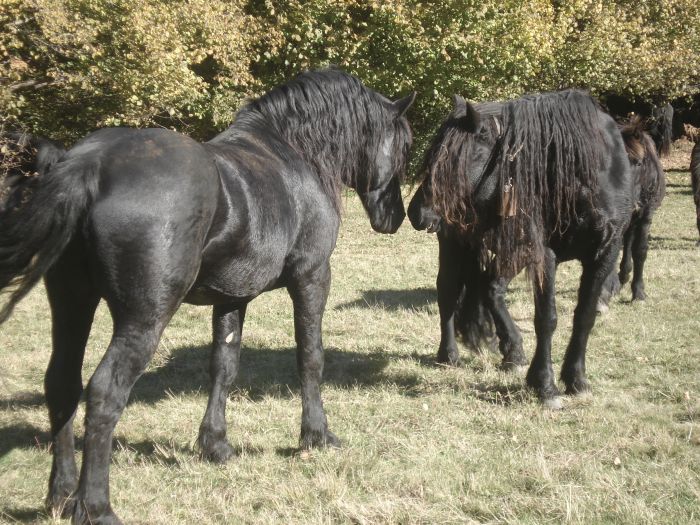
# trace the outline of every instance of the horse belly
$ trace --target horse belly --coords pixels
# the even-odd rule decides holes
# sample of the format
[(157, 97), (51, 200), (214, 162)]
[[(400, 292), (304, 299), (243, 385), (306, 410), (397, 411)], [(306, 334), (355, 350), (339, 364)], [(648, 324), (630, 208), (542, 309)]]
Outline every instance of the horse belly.
[(203, 260), (199, 273), (193, 285), (185, 298), (185, 302), (202, 305), (228, 303), (247, 302), (266, 291), (284, 286), (284, 277), (285, 259), (283, 254), (272, 249), (265, 253), (240, 255), (232, 258), (226, 257), (216, 260)]

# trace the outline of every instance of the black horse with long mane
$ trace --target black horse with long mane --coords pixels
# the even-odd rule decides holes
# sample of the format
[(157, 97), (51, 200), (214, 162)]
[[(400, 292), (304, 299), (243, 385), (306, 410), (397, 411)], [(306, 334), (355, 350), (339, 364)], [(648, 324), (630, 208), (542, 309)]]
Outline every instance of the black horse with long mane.
[[(30, 199), (20, 207), (6, 210), (0, 217), (0, 289), (11, 288), (10, 300), (0, 311), (0, 321), (7, 319), (13, 307), (43, 275), (52, 312), (53, 351), (44, 382), (53, 438), (53, 463), (50, 477), (48, 504), (71, 515), (74, 523), (119, 524), (109, 502), (109, 468), (113, 430), (125, 406), (132, 387), (154, 353), (164, 328), (182, 302), (213, 306), (212, 383), (208, 405), (198, 436), (203, 457), (224, 462), (234, 452), (226, 437), (225, 406), (228, 389), (238, 370), (242, 328), (247, 304), (264, 291), (286, 286), (293, 302), (302, 405), (300, 446), (338, 446), (338, 439), (329, 431), (320, 393), (323, 360), (321, 322), (330, 284), (330, 256), (338, 236), (342, 186), (355, 188), (377, 232), (395, 233), (405, 215), (400, 189), (412, 136), (405, 114), (416, 94), (394, 102), (362, 85), (359, 80), (334, 68), (306, 73), (242, 107), (231, 127), (204, 145), (165, 129), (104, 129), (87, 136), (66, 153), (33, 190)], [(79, 479), (74, 458), (73, 417), (82, 392), (81, 369), (86, 342), (99, 298), (105, 298), (113, 319), (113, 335), (109, 347), (88, 384), (83, 459)]]
[[(634, 210), (629, 224), (625, 230), (619, 275), (613, 270), (605, 283), (597, 307), (598, 312), (607, 309), (610, 298), (629, 280), (630, 274), (634, 268), (632, 287), (634, 300), (645, 299), (643, 273), (648, 247), (648, 233), (655, 210), (659, 207), (665, 192), (665, 176), (660, 164), (653, 139), (643, 130), (644, 122), (640, 119), (634, 119), (620, 128), (632, 169)], [(493, 273), (493, 267), (482, 266), (477, 251), (464, 251), (461, 264), (475, 281), (476, 292), (461, 296), (454, 326), (466, 346), (474, 350), (490, 349), (497, 342), (503, 359), (501, 367), (507, 370), (527, 364), (519, 328), (510, 315), (504, 299), (510, 279)]]
[[(526, 265), (534, 281), (536, 349), (526, 380), (547, 405), (560, 406), (551, 360), (551, 339), (557, 323), (555, 303), (555, 275), (557, 262), (578, 259), (583, 267), (572, 333), (560, 374), (569, 395), (590, 390), (585, 374), (585, 354), (588, 337), (596, 316), (596, 304), (603, 285), (618, 256), (624, 231), (632, 212), (631, 192), (632, 178), (623, 140), (615, 122), (588, 95), (577, 90), (530, 96), (502, 103), (470, 104), (455, 96), (455, 108), (442, 125), (427, 152), (422, 169), (426, 175), (410, 204), (408, 214), (413, 226), (419, 230), (437, 231), (439, 244), (438, 300), (442, 335), (437, 360), (455, 364), (459, 358), (454, 325), (460, 326), (460, 316), (487, 316), (486, 308), (506, 310), (503, 297), (507, 283)], [(509, 328), (502, 319), (494, 319), (501, 340), (504, 365), (526, 364), (522, 348), (508, 347), (503, 338)], [(484, 271), (496, 278), (483, 280)], [(471, 298), (486, 297), (485, 302)]]

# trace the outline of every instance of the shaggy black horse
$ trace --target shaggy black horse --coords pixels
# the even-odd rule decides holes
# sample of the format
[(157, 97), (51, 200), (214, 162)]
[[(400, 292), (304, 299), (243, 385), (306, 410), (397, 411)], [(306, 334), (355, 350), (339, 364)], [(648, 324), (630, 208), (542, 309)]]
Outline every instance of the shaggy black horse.
[(65, 152), (64, 146), (60, 143), (40, 136), (17, 132), (12, 132), (0, 135), (0, 142), (3, 152), (0, 156), (0, 215), (8, 208), (17, 207), (29, 193), (32, 187), (38, 183), (39, 178), (45, 174), (58, 160)]
[[(330, 256), (336, 243), (343, 185), (356, 189), (376, 232), (395, 233), (405, 216), (400, 187), (412, 138), (405, 114), (416, 94), (394, 102), (363, 86), (358, 79), (335, 69), (306, 73), (244, 106), (229, 129), (204, 144), (165, 129), (104, 129), (87, 136), (66, 153), (33, 190), (29, 202), (0, 216), (0, 287), (13, 290), (0, 315), (4, 321), (16, 304), (43, 275), (52, 312), (53, 352), (44, 381), (53, 438), (53, 459), (47, 503), (72, 515), (73, 523), (120, 523), (110, 506), (108, 477), (113, 431), (133, 386), (154, 353), (165, 326), (182, 302), (213, 306), (212, 387), (198, 437), (203, 457), (225, 462), (234, 452), (226, 437), (225, 406), (228, 389), (238, 370), (242, 328), (247, 304), (264, 291), (286, 286), (293, 302), (302, 405), (300, 446), (338, 446), (338, 439), (329, 431), (320, 393), (323, 360), (321, 322), (330, 284)], [(79, 479), (76, 470), (72, 421), (82, 391), (81, 368), (86, 342), (99, 298), (105, 298), (113, 319), (113, 335), (109, 347), (88, 384), (83, 459)]]
[(641, 119), (634, 119), (620, 128), (629, 157), (633, 178), (633, 202), (634, 208), (630, 223), (624, 232), (622, 256), (619, 273), (612, 272), (604, 286), (598, 308), (605, 311), (611, 296), (619, 292), (621, 286), (628, 282), (632, 273), (631, 287), (633, 300), (644, 300), (646, 296), (643, 275), (648, 249), (649, 233), (654, 213), (660, 205), (665, 195), (665, 174), (659, 160), (654, 141), (644, 130), (644, 125)]
[[(557, 262), (578, 259), (583, 267), (571, 338), (560, 374), (569, 395), (589, 390), (585, 372), (585, 354), (588, 337), (596, 316), (596, 305), (604, 281), (612, 269), (619, 252), (623, 230), (630, 220), (632, 178), (623, 140), (616, 124), (588, 95), (574, 90), (526, 97), (502, 103), (470, 104), (456, 96), (454, 109), (439, 130), (426, 155), (423, 167), (426, 176), (410, 203), (408, 214), (412, 224), (418, 230), (438, 231), (440, 253), (437, 283), (441, 333), (438, 361), (454, 364), (459, 359), (454, 326), (461, 327), (461, 317), (486, 317), (486, 308), (505, 311), (503, 297), (508, 281), (527, 265), (534, 280), (536, 349), (526, 380), (548, 406), (560, 406), (551, 361), (551, 338), (557, 322), (554, 283)], [(521, 348), (509, 347), (503, 342), (509, 328), (505, 319), (494, 318), (497, 333), (501, 338), (504, 365), (526, 364)], [(484, 271), (496, 278), (480, 279)], [(485, 297), (485, 303), (472, 297)]]
[[(699, 234), (700, 234), (700, 140), (697, 141), (692, 151), (690, 166), (692, 190), (696, 209), (696, 223)], [(697, 245), (700, 246), (700, 240), (698, 240)]]

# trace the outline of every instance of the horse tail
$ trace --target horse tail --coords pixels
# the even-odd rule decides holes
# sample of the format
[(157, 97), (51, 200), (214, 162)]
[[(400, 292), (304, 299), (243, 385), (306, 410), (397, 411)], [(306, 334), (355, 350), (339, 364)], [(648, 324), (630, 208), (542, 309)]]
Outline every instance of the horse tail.
[(480, 257), (478, 251), (468, 250), (463, 260), (463, 278), (464, 286), (461, 293), (455, 317), (455, 328), (465, 346), (475, 351), (480, 351), (485, 348), (489, 348), (495, 336), (494, 322), (486, 303), (489, 279), (486, 271), (482, 269)]
[(81, 163), (79, 158), (64, 158), (45, 173), (22, 177), (9, 189), (8, 201), (15, 205), (0, 208), (0, 292), (10, 295), (4, 305), (0, 305), (0, 323), (4, 322), (11, 314), (15, 305), (28, 293), (60, 256), (70, 241), (96, 190), (95, 177), (88, 177), (93, 171)]

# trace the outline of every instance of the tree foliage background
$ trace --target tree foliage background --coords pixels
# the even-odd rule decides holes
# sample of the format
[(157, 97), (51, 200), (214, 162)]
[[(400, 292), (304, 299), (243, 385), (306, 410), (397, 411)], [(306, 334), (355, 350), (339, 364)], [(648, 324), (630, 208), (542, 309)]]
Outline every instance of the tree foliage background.
[(245, 98), (255, 96), (305, 70), (334, 63), (359, 77), (368, 85), (392, 98), (418, 90), (419, 100), (409, 115), (420, 142), (440, 123), (455, 92), (475, 101), (511, 97), (528, 92), (574, 87), (588, 88), (595, 94), (615, 93), (647, 101), (664, 101), (700, 92), (700, 2), (696, 0), (460, 0), (427, 1), (313, 0), (1, 0), (0, 7), (0, 117), (6, 126), (19, 127), (69, 142), (98, 127), (117, 125), (170, 127), (204, 140), (226, 127)]

